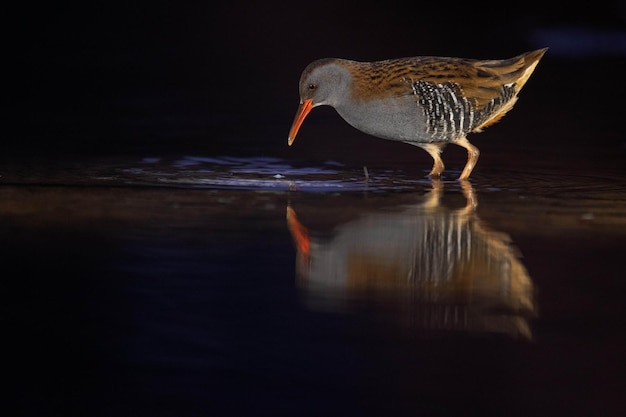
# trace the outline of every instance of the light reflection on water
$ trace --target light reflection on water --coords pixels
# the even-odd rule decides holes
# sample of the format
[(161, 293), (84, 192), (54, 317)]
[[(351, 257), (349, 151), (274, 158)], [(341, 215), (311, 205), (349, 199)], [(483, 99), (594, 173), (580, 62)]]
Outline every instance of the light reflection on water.
[(412, 189), (416, 184), (429, 185), (427, 178), (403, 178), (400, 172), (385, 170), (368, 176), (363, 168), (354, 169), (345, 167), (339, 162), (329, 160), (320, 165), (313, 166), (305, 163), (297, 163), (274, 157), (243, 157), (223, 156), (219, 157), (185, 156), (164, 158), (151, 156), (133, 160), (117, 158), (113, 161), (97, 160), (90, 163), (76, 163), (65, 161), (46, 161), (42, 164), (30, 161), (23, 161), (12, 166), (7, 164), (1, 178), (3, 183), (32, 184), (137, 186), (176, 187), (188, 188), (265, 190), (280, 191), (295, 190), (316, 192), (333, 191), (385, 190)]
[[(0, 184), (52, 184), (59, 185), (164, 186), (198, 188), (228, 188), (257, 190), (326, 191), (330, 188), (339, 191), (385, 191), (408, 190), (430, 186), (430, 181), (426, 176), (428, 170), (424, 170), (423, 175), (408, 174), (401, 168), (372, 169), (350, 166), (331, 160), (313, 165), (303, 161), (293, 161), (275, 157), (247, 157), (223, 156), (213, 157), (188, 155), (175, 157), (148, 156), (141, 158), (122, 157), (94, 159), (82, 158), (81, 163), (68, 159), (49, 159), (44, 161), (33, 159), (4, 161), (0, 175)], [(561, 195), (569, 198), (586, 197), (590, 194), (611, 198), (622, 198), (624, 183), (623, 172), (594, 172), (583, 174), (560, 171), (544, 167), (533, 167), (532, 170), (521, 172), (502, 169), (486, 173), (482, 170), (477, 171), (471, 180), (477, 190), (490, 192), (505, 191), (528, 193), (540, 195)], [(459, 172), (450, 169), (443, 178), (448, 182), (453, 183)]]
[[(408, 174), (400, 168), (375, 169), (364, 167), (346, 166), (331, 160), (316, 164), (273, 157), (197, 156), (147, 156), (140, 158), (83, 159), (79, 162), (63, 159), (42, 161), (30, 159), (8, 161), (0, 174), (0, 185), (36, 185), (180, 188), (190, 189), (328, 193), (359, 192), (381, 193), (421, 191), (432, 187), (432, 182), (426, 177), (427, 169), (422, 175)], [(588, 170), (583, 174), (570, 170), (538, 166), (523, 172), (500, 168), (493, 172), (477, 171), (470, 180), (476, 192), (481, 193), (481, 200), (495, 201), (508, 213), (506, 224), (514, 224), (530, 210), (536, 210), (537, 219), (545, 219), (568, 226), (581, 220), (591, 225), (626, 226), (626, 218), (624, 214), (626, 181), (622, 172)], [(453, 189), (457, 187), (458, 172), (450, 169), (443, 182)]]
[(302, 183), (308, 188), (325, 189), (333, 188), (342, 189), (351, 189), (355, 185), (338, 177), (338, 172), (330, 163), (320, 167), (295, 167), (282, 159), (269, 157), (246, 158), (225, 156), (221, 158), (193, 156), (185, 156), (164, 164), (160, 161), (155, 161), (148, 163), (144, 160), (144, 166), (123, 172), (128, 180), (136, 179), (160, 184), (177, 186), (273, 190), (287, 190), (297, 188), (293, 178), (300, 178)]

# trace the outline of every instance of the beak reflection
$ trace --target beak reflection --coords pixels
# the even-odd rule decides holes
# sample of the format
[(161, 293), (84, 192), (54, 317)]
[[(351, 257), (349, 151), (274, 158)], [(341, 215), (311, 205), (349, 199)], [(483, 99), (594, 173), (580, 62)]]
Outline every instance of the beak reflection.
[[(427, 332), (473, 332), (502, 334), (513, 337), (532, 338), (528, 320), (536, 315), (533, 283), (508, 235), (491, 229), (476, 215), (477, 198), (469, 182), (462, 182), (462, 189), (466, 204), (461, 208), (453, 209), (442, 206), (443, 183), (435, 181), (431, 191), (415, 204), (403, 204), (390, 209), (362, 211), (353, 219), (333, 228), (331, 232), (326, 234), (307, 228), (298, 217), (295, 207), (287, 206), (287, 221), (296, 249), (296, 271), (297, 283), (309, 308), (319, 310), (362, 312), (392, 319)], [(317, 205), (308, 212), (321, 214)]]

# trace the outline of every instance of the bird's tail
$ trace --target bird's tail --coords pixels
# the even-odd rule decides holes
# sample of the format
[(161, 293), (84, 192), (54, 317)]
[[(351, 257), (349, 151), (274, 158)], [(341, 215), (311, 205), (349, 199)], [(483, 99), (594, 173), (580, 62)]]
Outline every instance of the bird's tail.
[(527, 81), (535, 69), (540, 60), (549, 48), (544, 48), (537, 50), (533, 51), (522, 54), (519, 58), (523, 60), (523, 71), (521, 76), (517, 79), (516, 83), (517, 91), (521, 89)]
[(490, 72), (497, 72), (502, 82), (506, 84), (511, 83), (515, 83), (515, 91), (516, 95), (520, 91), (527, 81), (540, 60), (549, 48), (543, 48), (536, 50), (527, 52), (512, 58), (504, 60), (492, 60), (480, 62), (479, 66)]
[[(532, 74), (539, 61), (543, 56), (548, 48), (545, 48), (528, 52), (509, 59), (501, 60), (492, 60), (480, 61), (475, 64), (479, 75), (494, 77), (492, 88), (496, 86), (499, 93), (497, 111), (490, 112), (486, 112), (486, 118), (476, 125), (473, 131), (479, 132), (484, 128), (498, 121), (513, 107), (517, 100), (517, 95)], [(483, 96), (477, 96), (477, 101), (478, 105), (487, 107), (493, 104), (493, 98), (488, 95), (483, 94)], [(505, 97), (502, 97), (502, 86), (508, 87), (509, 94)]]

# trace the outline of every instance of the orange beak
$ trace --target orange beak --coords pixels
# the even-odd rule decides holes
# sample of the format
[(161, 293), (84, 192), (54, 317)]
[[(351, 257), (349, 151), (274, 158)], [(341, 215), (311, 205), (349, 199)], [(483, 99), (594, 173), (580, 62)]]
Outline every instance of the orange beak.
[(291, 146), (294, 141), (298, 131), (303, 121), (313, 107), (311, 99), (307, 99), (302, 103), (299, 106), (291, 128), (289, 134), (288, 141), (288, 145)]

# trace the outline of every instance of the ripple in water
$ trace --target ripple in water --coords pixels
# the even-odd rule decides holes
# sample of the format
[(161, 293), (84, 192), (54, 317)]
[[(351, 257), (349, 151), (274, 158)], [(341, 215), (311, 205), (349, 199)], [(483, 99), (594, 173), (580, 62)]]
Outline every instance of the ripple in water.
[(269, 157), (219, 157), (186, 156), (168, 161), (158, 158), (143, 158), (138, 166), (121, 168), (121, 176), (126, 184), (134, 184), (199, 188), (228, 188), (262, 190), (343, 191), (350, 191), (384, 189), (400, 189), (413, 188), (418, 184), (429, 185), (430, 181), (426, 178), (415, 179), (403, 177), (402, 173), (389, 170), (372, 173), (365, 168), (361, 170), (350, 169), (335, 161), (327, 161), (322, 166), (298, 165), (279, 158)]

